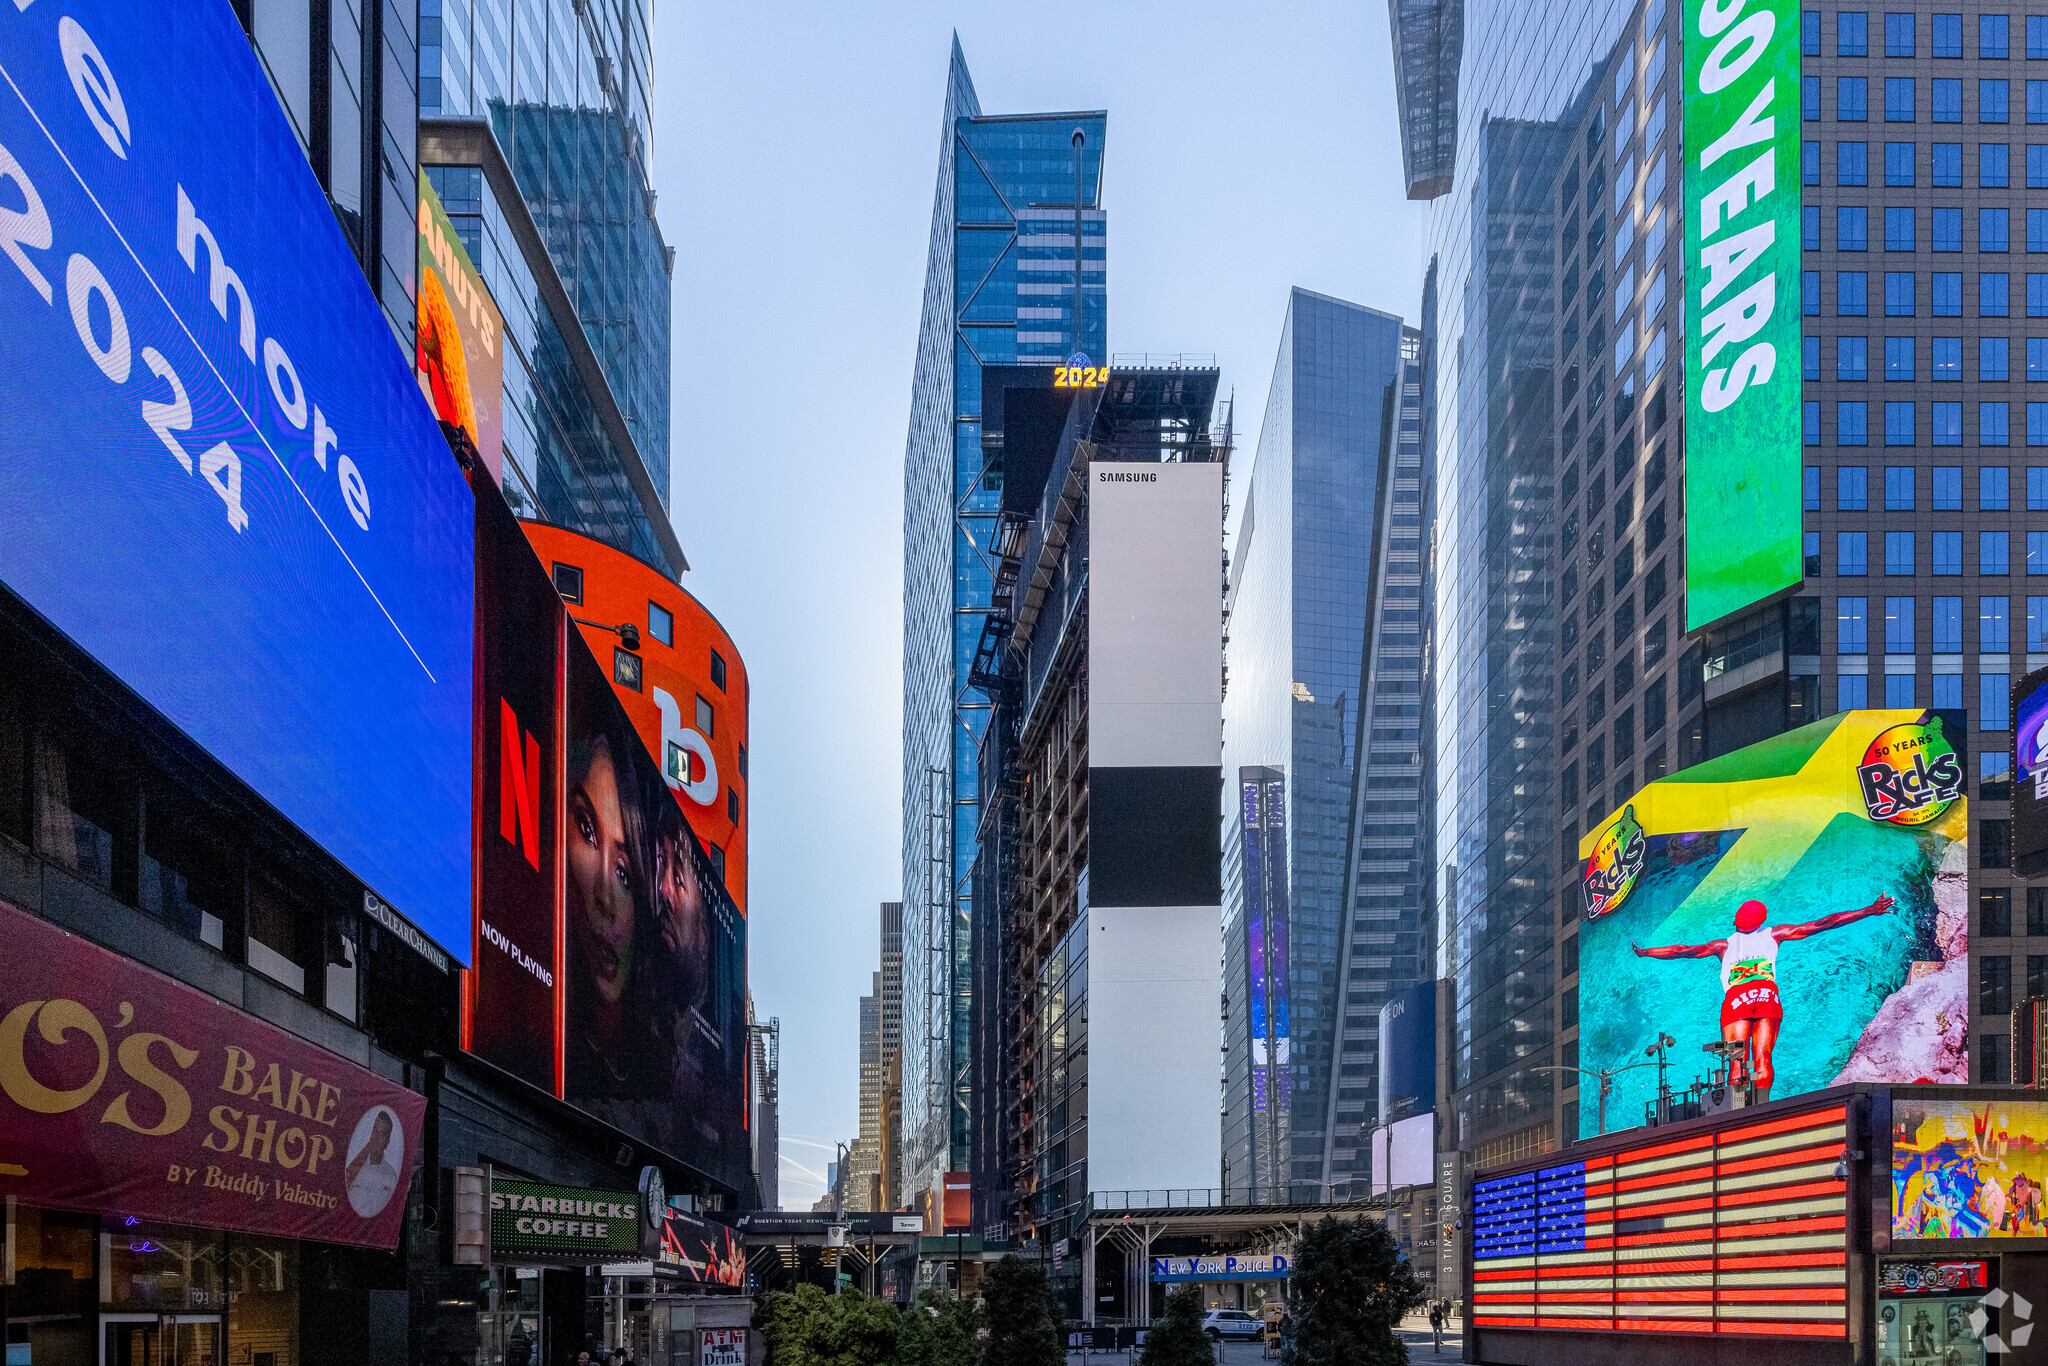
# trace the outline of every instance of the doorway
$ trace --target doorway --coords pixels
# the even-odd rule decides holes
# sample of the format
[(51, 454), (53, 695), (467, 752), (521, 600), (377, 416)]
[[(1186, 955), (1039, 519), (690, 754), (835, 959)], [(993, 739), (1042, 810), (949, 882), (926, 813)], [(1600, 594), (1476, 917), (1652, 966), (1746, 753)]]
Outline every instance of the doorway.
[(102, 1317), (103, 1333), (100, 1366), (220, 1366), (221, 1323), (216, 1315), (107, 1315)]

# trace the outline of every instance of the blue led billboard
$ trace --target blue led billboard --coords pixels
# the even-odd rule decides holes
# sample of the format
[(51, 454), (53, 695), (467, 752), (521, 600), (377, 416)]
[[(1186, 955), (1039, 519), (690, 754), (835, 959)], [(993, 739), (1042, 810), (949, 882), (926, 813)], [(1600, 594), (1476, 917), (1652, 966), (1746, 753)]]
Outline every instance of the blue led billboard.
[(0, 367), (8, 397), (0, 405), (0, 579), (463, 962), (470, 956), (473, 515), (470, 494), (298, 143), (226, 0), (143, 5), (97, 0), (20, 0), (0, 9)]

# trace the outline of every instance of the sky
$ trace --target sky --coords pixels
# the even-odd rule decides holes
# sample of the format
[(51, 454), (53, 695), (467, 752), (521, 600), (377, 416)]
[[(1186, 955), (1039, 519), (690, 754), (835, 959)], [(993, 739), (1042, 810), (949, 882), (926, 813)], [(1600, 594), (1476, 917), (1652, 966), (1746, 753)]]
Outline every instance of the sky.
[(691, 567), (683, 582), (728, 628), (746, 659), (751, 679), (750, 983), (759, 1015), (781, 1020), (782, 1205), (804, 1210), (819, 1196), (834, 1144), (858, 1135), (858, 1004), (878, 965), (878, 904), (899, 898), (903, 453), (937, 167), (949, 44), (957, 30), (985, 114), (1106, 109), (1110, 352), (1213, 353), (1238, 404), (1237, 488), (1249, 471), (1290, 285), (1417, 318), (1425, 264), (1425, 210), (1404, 198), (1386, 8), (1382, 4), (1098, 3), (1090, 6), (957, 3), (680, 4), (656, 3), (654, 172), (663, 231), (676, 252), (673, 294), (672, 512)]

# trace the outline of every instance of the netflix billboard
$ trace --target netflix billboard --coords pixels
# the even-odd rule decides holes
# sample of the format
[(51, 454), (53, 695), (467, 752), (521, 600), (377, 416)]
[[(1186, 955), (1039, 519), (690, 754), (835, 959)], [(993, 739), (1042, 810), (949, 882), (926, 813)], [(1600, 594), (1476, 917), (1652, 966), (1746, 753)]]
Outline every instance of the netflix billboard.
[(0, 1193), (6, 1200), (385, 1249), (396, 1247), (422, 1142), (425, 1097), (172, 979), (0, 901), (0, 1006)]
[(737, 1190), (748, 1168), (744, 921), (718, 867), (580, 631), (571, 632), (565, 603), (518, 523), (485, 479), (478, 480), (474, 966), (463, 978), (464, 1049)]

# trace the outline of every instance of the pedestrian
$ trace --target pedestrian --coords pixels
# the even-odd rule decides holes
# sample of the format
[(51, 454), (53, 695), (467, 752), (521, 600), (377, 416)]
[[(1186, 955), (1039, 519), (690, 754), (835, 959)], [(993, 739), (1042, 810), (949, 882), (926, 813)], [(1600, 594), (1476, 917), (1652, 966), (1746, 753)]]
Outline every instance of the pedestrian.
[(1433, 1341), (1433, 1354), (1440, 1354), (1443, 1346), (1443, 1337), (1445, 1322), (1445, 1313), (1443, 1303), (1439, 1300), (1434, 1300), (1429, 1303), (1429, 1318)]

